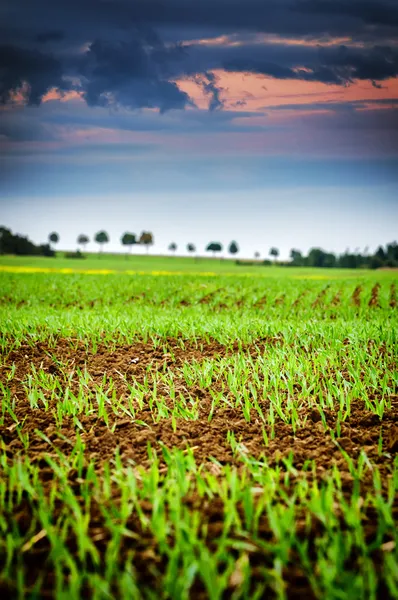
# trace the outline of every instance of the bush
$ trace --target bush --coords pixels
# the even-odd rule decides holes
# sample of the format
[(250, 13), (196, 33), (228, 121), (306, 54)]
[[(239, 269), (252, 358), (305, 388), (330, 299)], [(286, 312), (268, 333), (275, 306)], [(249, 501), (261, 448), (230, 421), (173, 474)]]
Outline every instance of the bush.
[(258, 266), (263, 265), (267, 266), (272, 265), (271, 261), (266, 259), (262, 261), (256, 260), (249, 260), (239, 259), (235, 261), (235, 264), (239, 266)]
[(86, 258), (82, 253), (80, 250), (78, 250), (74, 252), (69, 252), (65, 253), (65, 258), (76, 259), (84, 259)]

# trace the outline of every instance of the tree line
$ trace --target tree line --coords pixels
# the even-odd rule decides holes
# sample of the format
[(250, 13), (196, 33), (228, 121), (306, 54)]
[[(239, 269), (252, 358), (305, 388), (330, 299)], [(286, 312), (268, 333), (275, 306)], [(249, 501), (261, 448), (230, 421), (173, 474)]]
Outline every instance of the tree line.
[[(312, 248), (306, 256), (298, 249), (292, 249), (290, 253), (290, 261), (278, 262), (282, 266), (302, 266), (328, 268), (366, 268), (375, 269), (383, 267), (398, 268), (398, 245), (395, 241), (384, 246), (379, 246), (372, 255), (366, 247), (362, 254), (357, 248), (353, 253), (347, 249), (342, 255), (327, 252), (320, 248)], [(50, 233), (48, 237), (49, 243), (36, 246), (26, 237), (16, 234), (4, 227), (0, 227), (0, 254), (55, 256), (55, 245), (59, 243), (60, 237), (57, 232)], [(130, 254), (134, 245), (141, 245), (146, 247), (147, 253), (154, 242), (154, 234), (148, 231), (144, 231), (138, 236), (131, 232), (125, 232), (120, 239), (121, 244)], [(104, 229), (94, 235), (93, 239), (99, 246), (99, 253), (101, 254), (105, 245), (110, 242), (110, 236)], [(205, 248), (206, 252), (210, 252), (215, 256), (223, 251), (223, 245), (217, 241), (211, 241)], [(254, 254), (254, 261), (236, 261), (241, 264), (272, 264), (270, 259), (261, 259), (261, 253), (257, 251)], [(76, 241), (78, 246), (84, 251), (91, 240), (87, 234), (79, 234)], [(232, 258), (239, 253), (239, 244), (233, 240), (226, 249)], [(280, 254), (278, 248), (271, 247), (268, 254), (275, 264)], [(186, 250), (191, 254), (195, 254), (197, 249), (194, 243), (187, 243)], [(67, 253), (67, 256), (75, 258), (83, 258), (84, 256), (79, 248), (75, 253)], [(179, 247), (175, 242), (171, 242), (168, 247), (169, 252), (175, 254)]]
[(30, 241), (27, 237), (12, 233), (9, 229), (1, 226), (0, 229), (0, 254), (24, 255), (22, 256), (31, 255), (52, 257), (56, 254), (49, 244), (36, 245)]
[(351, 269), (362, 268), (375, 269), (383, 267), (387, 267), (394, 268), (398, 267), (398, 245), (395, 241), (384, 246), (379, 246), (373, 254), (370, 254), (367, 247), (362, 254), (357, 248), (353, 253), (347, 249), (344, 254), (338, 255), (325, 251), (319, 248), (312, 248), (309, 252), (306, 257), (298, 250), (292, 249), (290, 255), (291, 260), (289, 265), (294, 266), (302, 266), (332, 268), (347, 268)]
[[(139, 237), (135, 234), (130, 232), (125, 232), (120, 239), (122, 246), (128, 247), (131, 253), (132, 247), (137, 244), (144, 245), (148, 251), (150, 246), (154, 244), (154, 237), (152, 233), (148, 231), (143, 231)], [(93, 239), (98, 245), (101, 253), (105, 244), (109, 243), (110, 239), (109, 235), (104, 229), (95, 234)], [(85, 234), (80, 234), (77, 238), (77, 245), (85, 249), (90, 240), (89, 236)], [(52, 232), (49, 236), (49, 242), (52, 244), (57, 244), (61, 238), (57, 232)]]

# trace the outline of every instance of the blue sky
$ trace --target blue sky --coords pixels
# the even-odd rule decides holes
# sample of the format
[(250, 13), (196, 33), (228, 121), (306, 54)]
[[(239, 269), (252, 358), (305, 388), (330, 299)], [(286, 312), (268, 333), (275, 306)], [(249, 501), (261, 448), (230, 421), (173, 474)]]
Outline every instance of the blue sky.
[(117, 250), (122, 232), (154, 231), (155, 252), (164, 252), (172, 240), (182, 249), (192, 241), (202, 250), (210, 240), (239, 241), (242, 256), (267, 255), (270, 246), (278, 246), (284, 258), (292, 247), (305, 251), (316, 245), (342, 253), (347, 247), (373, 247), (397, 239), (398, 205), (398, 8), (395, 1), (361, 2), (354, 0), (261, 0), (203, 0), (200, 6), (184, 0), (112, 0), (107, 2), (50, 0), (5, 0), (0, 9), (2, 47), (0, 54), (0, 223), (43, 243), (51, 230), (59, 231), (62, 248), (74, 248), (77, 235), (107, 228), (111, 236), (110, 250)]

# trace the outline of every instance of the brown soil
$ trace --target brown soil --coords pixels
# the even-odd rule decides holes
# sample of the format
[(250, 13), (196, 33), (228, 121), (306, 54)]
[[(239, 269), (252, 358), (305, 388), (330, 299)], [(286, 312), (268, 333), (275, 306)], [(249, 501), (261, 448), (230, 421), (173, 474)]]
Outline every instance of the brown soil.
[(313, 302), (311, 306), (314, 308), (318, 306), (323, 303), (323, 301), (327, 292), (330, 287), (330, 285), (327, 285), (318, 295), (316, 299)]
[(360, 306), (361, 298), (362, 286), (360, 285), (356, 287), (352, 295), (352, 302), (354, 305), (359, 307)]
[(389, 305), (391, 308), (395, 308), (397, 307), (396, 288), (395, 284), (393, 283), (390, 288), (390, 294)]
[(281, 294), (280, 296), (275, 299), (274, 305), (277, 306), (283, 305), (285, 302), (286, 295), (285, 294)]
[[(315, 475), (321, 482), (335, 464), (339, 468), (344, 492), (351, 493), (353, 478), (338, 445), (355, 461), (364, 450), (371, 462), (380, 468), (383, 490), (388, 486), (393, 458), (398, 453), (398, 395), (390, 398), (392, 408), (384, 413), (382, 421), (359, 402), (353, 403), (350, 417), (342, 424), (337, 446), (328, 432), (336, 427), (336, 412), (325, 410), (326, 429), (318, 410), (307, 407), (300, 409), (305, 425), (294, 432), (289, 424), (277, 420), (273, 430), (261, 423), (257, 415), (252, 414), (250, 423), (243, 418), (242, 411), (231, 407), (217, 408), (209, 422), (212, 399), (209, 390), (198, 387), (188, 388), (179, 384), (181, 395), (199, 398), (199, 414), (197, 420), (179, 419), (174, 431), (172, 419), (164, 418), (155, 424), (148, 405), (135, 413), (142, 425), (109, 412), (109, 428), (94, 415), (79, 415), (87, 460), (94, 460), (100, 474), (104, 462), (112, 459), (117, 447), (122, 460), (144, 468), (150, 467), (147, 451), (148, 442), (157, 450), (162, 463), (161, 444), (182, 449), (191, 448), (197, 462), (217, 475), (220, 468), (209, 460), (211, 456), (221, 465), (232, 464), (243, 470), (242, 457), (233, 453), (226, 434), (233, 432), (244, 453), (255, 458), (264, 458), (270, 466), (281, 465), (284, 474), (283, 460), (293, 452), (296, 474), (291, 478), (310, 476), (303, 468), (307, 461), (316, 460)], [(0, 380), (4, 382), (11, 364), (15, 363), (15, 374), (9, 386), (16, 401), (14, 412), (20, 421), (24, 420), (23, 431), (29, 433), (29, 458), (40, 467), (41, 479), (49, 486), (54, 475), (46, 460), (46, 455), (57, 459), (57, 449), (68, 455), (75, 441), (77, 430), (72, 418), (67, 418), (58, 427), (53, 410), (57, 400), (50, 401), (49, 410), (30, 408), (23, 383), (33, 366), (58, 379), (62, 387), (77, 385), (76, 369), (87, 369), (94, 381), (88, 387), (100, 384), (105, 373), (113, 378), (117, 398), (124, 398), (128, 393), (126, 379), (141, 382), (147, 377), (168, 369), (175, 370), (187, 362), (215, 359), (237, 350), (239, 346), (228, 348), (215, 341), (194, 342), (169, 339), (158, 348), (151, 342), (137, 342), (112, 349), (100, 344), (95, 353), (80, 341), (60, 339), (54, 349), (43, 342), (32, 347), (26, 344), (8, 353), (6, 364), (0, 371)], [(124, 539), (120, 552), (120, 560), (124, 560), (128, 551), (135, 550), (134, 562), (140, 581), (156, 586), (155, 567), (162, 573), (165, 568), (165, 558), (147, 531), (143, 531), (135, 513), (129, 517), (126, 527), (137, 537)], [(187, 507), (200, 511), (202, 521), (208, 523), (207, 542), (210, 548), (221, 534), (225, 517), (221, 499), (215, 497), (210, 503), (197, 495), (185, 499)], [(292, 556), (291, 565), (284, 575), (288, 585), (288, 598), (313, 598), (307, 576), (296, 564), (296, 557)], [(49, 556), (50, 546), (44, 538), (23, 556), (28, 578), (32, 582)], [(94, 502), (91, 508), (90, 532), (103, 559), (110, 534), (105, 525), (101, 510)], [(10, 458), (26, 453), (11, 417), (7, 415), (0, 431), (0, 437)], [(249, 560), (253, 570), (253, 582), (262, 580), (260, 566), (272, 566), (268, 552), (259, 548), (250, 552)], [(298, 522), (298, 528), (311, 545), (322, 531), (322, 524), (314, 522), (309, 532), (305, 528), (305, 514)], [(253, 355), (268, 345), (283, 343), (282, 337), (274, 336), (242, 349)], [(23, 499), (18, 512), (21, 528), (31, 526), (31, 507)], [(371, 540), (375, 535), (378, 526), (370, 507), (365, 531)], [(274, 539), (265, 514), (260, 521), (261, 536), (266, 540)], [(45, 574), (43, 598), (52, 594), (53, 575), (49, 569)], [(366, 471), (361, 484), (362, 497), (373, 487), (371, 471)], [(78, 473), (70, 472), (69, 477), (78, 497), (80, 488)], [(207, 598), (199, 582), (194, 588), (192, 598)], [(13, 597), (14, 590), (8, 585), (1, 587), (2, 597)], [(71, 535), (67, 546), (76, 554), (76, 542)], [(51, 441), (51, 446), (36, 434), (38, 429)], [(270, 403), (264, 398), (260, 403), (265, 413)], [(143, 503), (142, 509), (150, 516), (152, 507)], [(389, 597), (385, 590), (380, 590), (378, 597)], [(167, 396), (167, 390), (159, 388), (158, 393)], [(380, 437), (383, 441), (383, 453), (379, 451)], [(264, 429), (269, 439), (268, 445), (264, 441)], [(269, 589), (264, 597), (271, 597)], [(231, 595), (234, 586), (231, 580)]]
[(369, 307), (378, 308), (380, 308), (379, 293), (380, 287), (381, 287), (379, 283), (376, 283), (373, 287), (371, 293), (371, 297), (368, 304)]
[(297, 307), (301, 302), (303, 298), (307, 295), (308, 291), (309, 290), (303, 290), (298, 296), (295, 300), (292, 305), (293, 308)]
[(222, 288), (220, 288), (216, 290), (207, 294), (201, 298), (200, 297), (199, 303), (202, 304), (207, 304), (211, 302), (218, 293), (222, 291)]
[(267, 296), (264, 296), (260, 298), (254, 305), (255, 308), (263, 308), (267, 303)]
[(334, 296), (331, 301), (331, 306), (337, 306), (341, 304), (341, 297), (342, 291), (340, 290), (338, 290)]
[[(15, 366), (15, 374), (9, 385), (16, 402), (14, 411), (19, 420), (25, 419), (24, 429), (32, 434), (35, 429), (55, 434), (55, 419), (52, 412), (57, 400), (50, 400), (48, 412), (43, 409), (32, 410), (27, 400), (25, 382), (32, 369), (41, 370), (59, 381), (63, 390), (67, 386), (75, 393), (78, 388), (78, 371), (86, 369), (92, 378), (87, 385), (87, 394), (101, 386), (104, 376), (112, 379), (117, 398), (123, 402), (130, 395), (128, 383), (142, 383), (146, 377), (151, 382), (160, 374), (168, 370), (174, 371), (176, 390), (188, 399), (198, 399), (199, 417), (196, 421), (180, 420), (176, 433), (172, 432), (171, 419), (164, 419), (155, 424), (149, 405), (140, 410), (136, 406), (136, 419), (147, 423), (150, 427), (139, 426), (129, 420), (110, 416), (111, 425), (117, 425), (114, 434), (94, 416), (78, 416), (85, 429), (84, 435), (88, 451), (93, 452), (102, 460), (111, 457), (118, 443), (128, 457), (143, 465), (147, 441), (155, 444), (160, 441), (171, 446), (184, 447), (188, 443), (195, 447), (195, 454), (200, 461), (208, 459), (209, 454), (224, 463), (232, 461), (232, 454), (225, 435), (228, 430), (234, 431), (237, 438), (241, 437), (253, 457), (262, 454), (272, 461), (278, 456), (288, 454), (293, 448), (299, 466), (308, 459), (319, 459), (326, 454), (330, 457), (336, 455), (336, 447), (331, 438), (324, 436), (324, 428), (319, 411), (300, 407), (302, 421), (307, 418), (307, 424), (293, 434), (292, 426), (281, 421), (275, 424), (275, 440), (271, 440), (268, 447), (264, 447), (263, 426), (256, 413), (248, 424), (244, 419), (241, 410), (226, 406), (215, 410), (212, 421), (208, 422), (212, 399), (209, 389), (186, 385), (177, 372), (184, 364), (225, 357), (239, 350), (237, 342), (229, 348), (215, 341), (184, 341), (184, 347), (175, 339), (165, 340), (165, 346), (157, 347), (151, 342), (137, 342), (112, 349), (101, 343), (95, 352), (87, 348), (83, 342), (60, 339), (54, 348), (42, 341), (33, 346), (25, 344), (9, 352), (5, 363)], [(377, 463), (377, 443), (382, 432), (385, 443), (398, 419), (398, 396), (391, 396), (392, 410), (386, 411), (382, 422), (359, 401), (353, 405), (351, 416), (342, 426), (341, 437), (351, 456), (356, 457), (362, 446), (367, 447)], [(263, 352), (267, 346), (284, 344), (281, 335), (262, 339), (255, 345), (241, 346), (241, 350), (253, 356)], [(0, 432), (7, 443), (12, 443), (13, 450), (24, 449), (15, 433), (11, 417), (7, 416)], [(333, 412), (325, 410), (327, 425), (334, 429), (336, 416)], [(9, 366), (0, 368), (0, 379), (5, 385)], [(168, 390), (158, 383), (157, 393), (168, 400)], [(62, 432), (69, 437), (74, 436), (65, 420)], [(265, 398), (259, 401), (265, 414), (269, 406), (269, 401)], [(229, 398), (227, 389), (220, 387), (220, 382), (214, 382), (213, 389), (224, 389), (224, 396)], [(134, 438), (140, 444), (130, 444)], [(29, 451), (36, 451), (34, 443)], [(273, 433), (266, 427), (269, 436)], [(38, 452), (43, 447), (40, 441)], [(301, 447), (300, 440), (306, 443)]]

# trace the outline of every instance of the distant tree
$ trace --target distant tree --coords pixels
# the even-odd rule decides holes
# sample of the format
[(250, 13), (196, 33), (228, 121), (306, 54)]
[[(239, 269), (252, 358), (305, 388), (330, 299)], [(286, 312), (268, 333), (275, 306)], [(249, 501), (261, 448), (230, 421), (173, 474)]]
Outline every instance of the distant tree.
[(80, 234), (77, 239), (77, 244), (83, 246), (84, 250), (89, 241), (90, 241), (88, 236), (84, 234)]
[(256, 251), (254, 254), (254, 258), (258, 260), (259, 259), (261, 255), (260, 256), (260, 252)]
[(279, 255), (279, 251), (276, 247), (272, 247), (269, 252), (270, 256), (272, 256), (274, 259), (275, 264), (277, 259), (277, 258)]
[(222, 244), (218, 242), (210, 242), (206, 248), (206, 251), (210, 251), (213, 252), (213, 256), (215, 256), (216, 252), (221, 252), (222, 250)]
[(325, 253), (322, 266), (326, 268), (332, 268), (336, 267), (337, 260), (336, 256), (332, 253)]
[(0, 227), (0, 254), (8, 254), (24, 256), (33, 255), (38, 255), (51, 257), (55, 256), (55, 252), (51, 248), (49, 244), (45, 244), (38, 246), (34, 244), (26, 237), (16, 234), (15, 235), (8, 229), (4, 227)]
[[(129, 247), (130, 254), (132, 250), (132, 246), (137, 243), (136, 240), (136, 235), (132, 233), (128, 232), (125, 232), (121, 238), (121, 245)], [(126, 256), (127, 258), (127, 253)]]
[(292, 249), (290, 253), (291, 262), (293, 266), (302, 266), (304, 263), (304, 259), (302, 254), (300, 250)]
[[(187, 251), (191, 254), (196, 253), (196, 248), (195, 244), (191, 243), (188, 243), (187, 246)], [(196, 260), (197, 262), (198, 258), (196, 255)]]
[(106, 231), (101, 231), (95, 234), (95, 242), (99, 244), (100, 248), (100, 253), (102, 253), (103, 249), (103, 244), (108, 243), (109, 241), (109, 237)]
[[(341, 268), (355, 269), (361, 267), (364, 261), (364, 259), (361, 255), (357, 255), (352, 253), (345, 253), (340, 256), (337, 262), (337, 266)], [(328, 261), (328, 254), (324, 252), (321, 264), (315, 266), (325, 267), (329, 266)]]
[[(333, 253), (329, 253), (319, 248), (311, 248), (305, 263), (309, 266), (314, 267), (332, 268), (337, 266), (337, 261), (336, 257)], [(353, 264), (356, 264), (356, 259), (355, 255), (351, 255), (345, 254), (340, 259), (340, 267), (349, 267)], [(344, 261), (344, 257), (350, 257), (348, 261)]]
[(391, 267), (395, 267), (398, 266), (398, 245), (396, 242), (392, 242), (394, 243), (387, 244), (386, 249), (387, 262), (387, 266)]
[(168, 246), (168, 250), (174, 253), (176, 252), (177, 248), (177, 244), (174, 242), (173, 242)]
[(370, 259), (369, 265), (371, 269), (377, 269), (383, 267), (385, 263), (379, 257), (375, 255), (373, 255)]
[(154, 238), (152, 233), (143, 231), (140, 236), (139, 240), (139, 244), (144, 245), (145, 245), (147, 253), (149, 251), (149, 247), (154, 244)]
[(53, 232), (49, 234), (49, 240), (50, 244), (56, 244), (58, 243), (60, 238), (59, 239), (59, 234), (55, 232)]
[(313, 267), (322, 267), (323, 265), (325, 253), (322, 249), (318, 248), (311, 248), (310, 250), (307, 258), (308, 266)]
[(384, 262), (386, 259), (386, 254), (382, 246), (379, 246), (377, 250), (376, 251), (374, 256)]
[(239, 247), (236, 241), (232, 241), (229, 246), (228, 250), (231, 255), (234, 255), (239, 252)]

